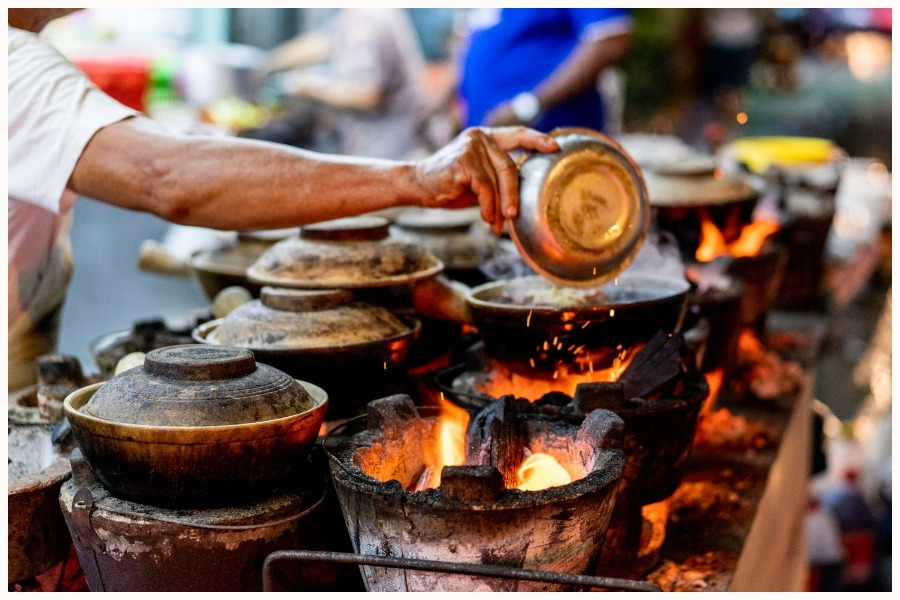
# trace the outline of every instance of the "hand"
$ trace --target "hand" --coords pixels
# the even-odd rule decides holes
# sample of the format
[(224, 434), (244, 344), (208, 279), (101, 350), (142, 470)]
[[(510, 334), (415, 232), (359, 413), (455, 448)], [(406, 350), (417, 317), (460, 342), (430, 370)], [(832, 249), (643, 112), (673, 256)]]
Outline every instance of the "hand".
[(513, 111), (509, 103), (506, 102), (499, 105), (489, 112), (484, 121), (491, 127), (500, 127), (521, 125), (523, 126), (528, 125), (520, 120)]
[(425, 203), (426, 207), (459, 208), (478, 204), (483, 218), (497, 236), (503, 233), (504, 220), (515, 218), (518, 210), (518, 168), (508, 152), (519, 148), (544, 152), (554, 152), (560, 150), (557, 142), (549, 135), (522, 127), (502, 128), (469, 128), (460, 133), (455, 139), (435, 153), (416, 164), (421, 184), (429, 198)]

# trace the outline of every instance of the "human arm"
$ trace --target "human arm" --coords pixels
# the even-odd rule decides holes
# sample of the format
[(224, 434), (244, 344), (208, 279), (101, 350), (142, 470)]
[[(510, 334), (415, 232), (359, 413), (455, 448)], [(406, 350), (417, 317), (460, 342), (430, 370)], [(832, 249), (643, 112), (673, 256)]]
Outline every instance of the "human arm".
[[(627, 53), (631, 43), (630, 23), (624, 16), (620, 15), (593, 23), (587, 22), (581, 24), (582, 30), (578, 42), (566, 58), (546, 77), (529, 91), (538, 101), (541, 113), (546, 112), (596, 86), (598, 77), (603, 69), (619, 63)], [(502, 126), (528, 123), (516, 115), (511, 106), (512, 97), (496, 107), (487, 115), (485, 122), (491, 126)], [(573, 19), (583, 18), (586, 13), (574, 14), (578, 9), (569, 9)]]
[(338, 109), (351, 110), (370, 113), (380, 109), (384, 99), (383, 91), (377, 83), (369, 81), (353, 80), (339, 80), (311, 72), (301, 72), (292, 76), (286, 84), (286, 91), (294, 96), (306, 98), (318, 101)]
[(262, 68), (263, 73), (272, 73), (285, 70), (305, 67), (327, 61), (330, 53), (330, 42), (328, 36), (325, 32), (315, 31), (296, 37), (269, 51)]
[(519, 148), (548, 152), (559, 150), (556, 142), (546, 135), (520, 127), (491, 130), (470, 128), (432, 155), (419, 161), (389, 161), (320, 154), (282, 145), (245, 139), (176, 135), (150, 120), (139, 116), (115, 123), (98, 131), (83, 150), (68, 184), (74, 192), (127, 209), (148, 212), (175, 223), (231, 230), (268, 229), (295, 226), (400, 206), (459, 208), (477, 204), (495, 233), (502, 233), (504, 219), (515, 217), (518, 205), (518, 170), (507, 152)]

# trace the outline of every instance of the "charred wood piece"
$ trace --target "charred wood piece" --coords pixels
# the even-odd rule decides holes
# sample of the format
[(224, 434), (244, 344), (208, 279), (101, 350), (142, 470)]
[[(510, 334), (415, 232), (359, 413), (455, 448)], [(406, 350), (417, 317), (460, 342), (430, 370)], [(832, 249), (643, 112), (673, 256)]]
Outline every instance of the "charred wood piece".
[(658, 332), (636, 356), (618, 380), (623, 385), (625, 398), (639, 398), (646, 399), (680, 377), (683, 373), (682, 358), (685, 346), (683, 334), (677, 332), (668, 337), (662, 332)]
[(370, 429), (380, 429), (386, 438), (397, 438), (405, 431), (403, 424), (418, 417), (418, 413), (410, 396), (402, 393), (371, 401), (367, 406), (367, 421)]
[(460, 466), (447, 466), (442, 469), (440, 492), (446, 500), (473, 503), (488, 503), (495, 502), (498, 496), (505, 488), (503, 477), (497, 467), (486, 465), (464, 465)]
[(488, 405), (471, 420), (466, 433), (466, 465), (488, 465), (497, 467), (502, 475), (506, 486), (514, 489), (517, 485), (517, 470), (523, 459), (526, 435), (518, 419), (518, 403), (513, 396), (507, 395)]
[(616, 410), (626, 406), (626, 398), (623, 383), (618, 382), (603, 382), (581, 383), (577, 385), (573, 401), (574, 407), (577, 414), (585, 415), (596, 409)]

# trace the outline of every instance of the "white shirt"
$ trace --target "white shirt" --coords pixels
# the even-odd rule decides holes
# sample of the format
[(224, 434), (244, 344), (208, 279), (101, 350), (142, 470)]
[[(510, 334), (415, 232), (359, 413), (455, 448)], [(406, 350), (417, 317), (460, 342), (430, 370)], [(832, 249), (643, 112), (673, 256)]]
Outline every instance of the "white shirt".
[(43, 342), (35, 344), (31, 337), (41, 335), (40, 323), (62, 304), (71, 268), (68, 245), (68, 233), (75, 194), (65, 187), (83, 150), (98, 129), (139, 113), (114, 100), (96, 87), (83, 72), (35, 34), (8, 27), (8, 323), (10, 367), (35, 359), (38, 351), (50, 351)]

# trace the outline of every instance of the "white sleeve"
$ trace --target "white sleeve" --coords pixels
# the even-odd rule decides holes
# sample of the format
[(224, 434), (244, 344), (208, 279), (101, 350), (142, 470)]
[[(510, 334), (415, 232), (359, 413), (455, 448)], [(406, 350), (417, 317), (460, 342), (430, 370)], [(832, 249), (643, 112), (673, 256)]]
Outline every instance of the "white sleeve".
[(33, 34), (8, 27), (8, 196), (35, 204), (53, 212), (59, 212), (59, 201), (83, 149), (99, 129), (139, 113), (108, 96), (93, 84), (86, 75), (51, 46)]

